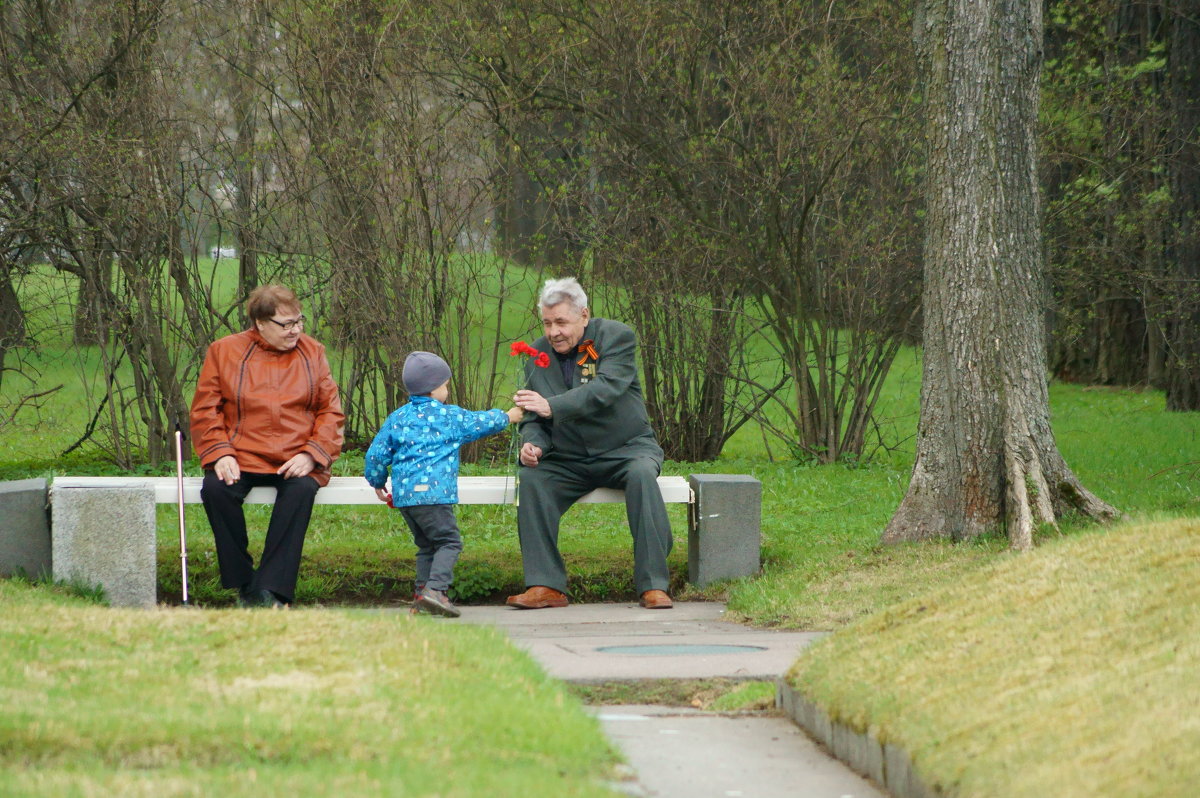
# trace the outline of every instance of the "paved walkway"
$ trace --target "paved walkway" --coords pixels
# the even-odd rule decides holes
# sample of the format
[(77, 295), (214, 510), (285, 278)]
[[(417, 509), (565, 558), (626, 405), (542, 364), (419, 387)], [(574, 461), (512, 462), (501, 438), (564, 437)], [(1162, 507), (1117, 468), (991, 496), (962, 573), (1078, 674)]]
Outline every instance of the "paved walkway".
[(550, 675), (565, 681), (590, 682), (661, 678), (729, 678), (773, 680), (791, 666), (801, 649), (821, 635), (813, 632), (789, 632), (755, 629), (723, 620), (724, 604), (712, 602), (678, 602), (672, 610), (644, 610), (634, 603), (574, 604), (564, 608), (517, 610), (503, 606), (462, 606), (462, 621), (504, 628), (516, 644), (528, 649)]
[[(723, 620), (723, 603), (681, 602), (673, 610), (647, 611), (633, 603), (589, 604), (530, 611), (494, 606), (463, 606), (461, 622), (498, 626), (539, 661), (551, 676), (573, 683), (666, 678), (725, 678), (773, 680), (784, 673), (802, 649), (820, 634), (755, 629)], [(699, 798), (733, 796), (831, 798), (882, 798), (886, 794), (830, 756), (785, 717), (720, 713), (656, 706), (605, 706), (592, 708), (608, 734), (625, 755), (637, 777), (621, 786), (630, 795)]]

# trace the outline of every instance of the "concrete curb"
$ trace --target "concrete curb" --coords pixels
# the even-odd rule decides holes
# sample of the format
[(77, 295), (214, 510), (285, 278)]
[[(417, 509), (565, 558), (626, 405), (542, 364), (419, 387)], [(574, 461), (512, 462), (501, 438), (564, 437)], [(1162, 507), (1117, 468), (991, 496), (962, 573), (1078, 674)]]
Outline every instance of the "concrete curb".
[(874, 734), (858, 732), (848, 726), (833, 721), (823, 709), (790, 686), (782, 676), (776, 680), (776, 706), (821, 744), (834, 756), (856, 772), (880, 785), (896, 798), (945, 798), (943, 793), (926, 784), (914, 770), (908, 752), (896, 745), (881, 743)]

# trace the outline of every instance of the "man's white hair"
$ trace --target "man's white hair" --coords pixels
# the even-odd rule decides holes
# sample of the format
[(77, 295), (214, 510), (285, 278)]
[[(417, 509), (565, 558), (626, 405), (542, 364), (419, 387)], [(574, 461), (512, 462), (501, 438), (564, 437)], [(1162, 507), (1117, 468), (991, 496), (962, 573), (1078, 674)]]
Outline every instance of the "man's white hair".
[(588, 299), (586, 294), (576, 279), (572, 277), (557, 279), (551, 279), (546, 281), (540, 295), (539, 302), (540, 307), (547, 308), (555, 306), (563, 302), (569, 302), (575, 310), (581, 312), (587, 308)]

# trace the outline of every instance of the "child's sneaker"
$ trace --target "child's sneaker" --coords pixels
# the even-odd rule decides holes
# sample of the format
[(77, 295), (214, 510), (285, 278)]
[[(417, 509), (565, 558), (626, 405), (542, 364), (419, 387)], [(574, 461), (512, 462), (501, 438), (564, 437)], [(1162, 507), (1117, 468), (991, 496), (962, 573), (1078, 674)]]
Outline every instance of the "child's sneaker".
[(420, 595), (424, 588), (424, 585), (419, 583), (414, 586), (414, 591), (412, 595), (412, 600), (410, 604), (409, 615), (415, 615), (419, 613), (421, 608), (419, 603)]
[(434, 614), (450, 617), (459, 617), (461, 613), (443, 592), (425, 586), (414, 603), (414, 608)]

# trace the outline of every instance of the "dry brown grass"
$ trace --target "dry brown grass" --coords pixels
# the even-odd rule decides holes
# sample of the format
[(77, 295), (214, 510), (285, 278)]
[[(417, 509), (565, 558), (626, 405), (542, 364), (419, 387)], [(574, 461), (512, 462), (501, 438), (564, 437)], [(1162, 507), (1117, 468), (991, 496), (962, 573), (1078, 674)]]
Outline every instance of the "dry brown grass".
[(1007, 556), (950, 584), (855, 623), (812, 648), (789, 672), (790, 681), (841, 721), (907, 748), (923, 778), (956, 796), (1191, 796), (1200, 776), (1200, 521), (1179, 520), (1123, 526), (1050, 543), (1029, 554)]

